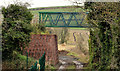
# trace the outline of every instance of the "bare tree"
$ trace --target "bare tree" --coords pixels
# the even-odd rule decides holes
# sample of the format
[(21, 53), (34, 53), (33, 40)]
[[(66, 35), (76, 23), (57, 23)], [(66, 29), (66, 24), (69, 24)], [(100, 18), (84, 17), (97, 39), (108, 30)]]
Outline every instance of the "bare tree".
[(77, 6), (80, 6), (83, 2), (85, 0), (67, 0), (70, 1), (73, 5)]

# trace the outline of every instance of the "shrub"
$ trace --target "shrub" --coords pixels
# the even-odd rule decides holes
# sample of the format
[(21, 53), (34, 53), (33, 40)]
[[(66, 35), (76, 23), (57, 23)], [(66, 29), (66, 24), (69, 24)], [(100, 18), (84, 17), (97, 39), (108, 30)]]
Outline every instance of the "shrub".
[[(5, 70), (8, 69), (19, 69), (20, 71), (23, 70), (27, 69), (27, 61), (26, 63), (27, 57), (23, 55), (22, 55), (19, 53), (15, 51), (13, 51), (13, 55), (12, 53), (13, 58), (5, 60), (2, 62), (2, 67), (3, 71), (5, 68)], [(36, 60), (32, 58), (28, 57), (28, 68), (29, 68), (34, 64)]]
[(60, 36), (60, 42), (61, 44), (66, 43), (67, 43), (68, 38), (67, 40), (68, 36), (69, 38), (68, 27), (67, 29), (66, 27), (62, 29)]
[(40, 24), (38, 23), (36, 24), (32, 24), (32, 33), (37, 34), (41, 34), (43, 31), (45, 34), (46, 30), (45, 25), (44, 24)]
[(69, 38), (69, 33), (68, 28), (64, 27), (65, 28), (50, 28), (46, 29), (48, 30), (49, 33), (50, 31), (50, 34), (54, 34), (57, 35), (58, 41), (58, 43), (62, 44), (63, 43), (67, 43), (67, 41)]
[(24, 47), (27, 46), (23, 44), (27, 44), (30, 40), (29, 41), (30, 36), (30, 32), (32, 32), (31, 28), (32, 28), (30, 24), (30, 22), (32, 19), (32, 15), (28, 9), (27, 9), (26, 5), (20, 4), (21, 3), (17, 3), (15, 4), (11, 4), (6, 7), (7, 8), (3, 7), (2, 9), (2, 13), (4, 18), (2, 25), (2, 43), (3, 57), (5, 60), (8, 56), (10, 59), (12, 52), (13, 54), (14, 49), (15, 50), (19, 51), (20, 49), (20, 47)]

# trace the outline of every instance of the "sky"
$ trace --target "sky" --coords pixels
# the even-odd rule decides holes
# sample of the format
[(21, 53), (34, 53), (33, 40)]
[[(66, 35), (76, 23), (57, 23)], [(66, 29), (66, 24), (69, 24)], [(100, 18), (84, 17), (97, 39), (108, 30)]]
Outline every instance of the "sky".
[[(73, 3), (69, 1), (72, 1), (70, 0), (0, 0), (0, 6), (7, 6), (9, 4), (13, 3), (17, 1), (20, 1), (24, 3), (25, 2), (27, 2), (31, 4), (31, 7), (27, 7), (30, 8), (42, 7), (46, 7), (59, 6), (66, 6), (73, 5)], [(118, 0), (71, 0), (74, 1), (78, 1), (84, 4), (79, 4), (83, 6), (85, 4), (82, 2), (89, 1), (120, 1)]]
[[(17, 1), (20, 1), (24, 2), (22, 3), (27, 2), (31, 4), (31, 7), (29, 8), (41, 7), (45, 7), (58, 6), (66, 6), (73, 5), (73, 3), (68, 0), (19, 0)], [(15, 2), (17, 0), (0, 0), (0, 6), (7, 6), (7, 5)], [(80, 0), (82, 2), (85, 0)], [(83, 5), (82, 3), (81, 5)]]

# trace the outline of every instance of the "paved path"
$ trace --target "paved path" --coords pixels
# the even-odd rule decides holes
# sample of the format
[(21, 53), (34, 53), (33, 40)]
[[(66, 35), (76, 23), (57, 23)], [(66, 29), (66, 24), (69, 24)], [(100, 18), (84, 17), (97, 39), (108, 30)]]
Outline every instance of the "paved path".
[(79, 59), (77, 58), (65, 55), (60, 55), (59, 57), (59, 61), (61, 64), (61, 65), (58, 70), (59, 71), (64, 71), (62, 70), (67, 69), (65, 68), (71, 65), (75, 65), (76, 67), (76, 69), (81, 69), (83, 66), (83, 64), (77, 60)]

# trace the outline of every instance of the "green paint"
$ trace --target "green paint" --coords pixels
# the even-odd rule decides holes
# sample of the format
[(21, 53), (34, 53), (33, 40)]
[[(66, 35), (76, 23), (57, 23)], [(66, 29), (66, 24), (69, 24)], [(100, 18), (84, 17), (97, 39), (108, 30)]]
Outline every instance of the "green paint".
[[(42, 56), (39, 60), (40, 67), (40, 71), (45, 71), (45, 51), (44, 54)], [(36, 71), (37, 69), (37, 60), (36, 63), (35, 62), (34, 66), (31, 67), (30, 71)]]
[(86, 24), (86, 21), (84, 21), (85, 15), (86, 17), (86, 12), (39, 12), (39, 16), (40, 18), (39, 19), (39, 23), (42, 24), (44, 23), (46, 27), (82, 27), (86, 28), (90, 26), (90, 24)]

